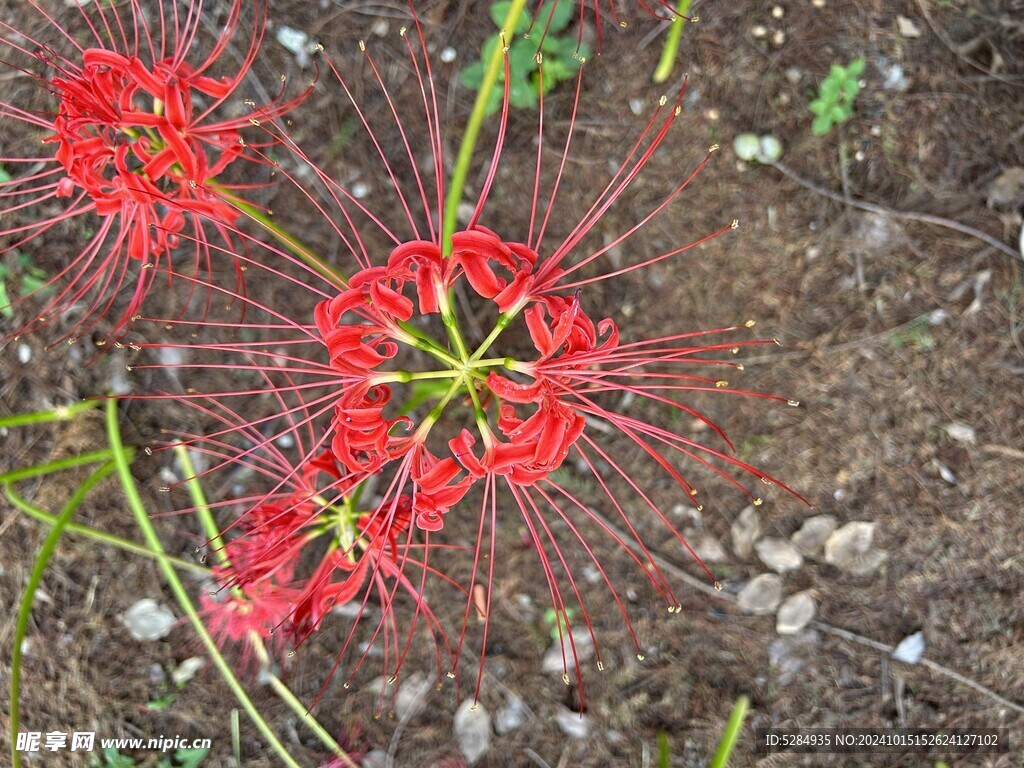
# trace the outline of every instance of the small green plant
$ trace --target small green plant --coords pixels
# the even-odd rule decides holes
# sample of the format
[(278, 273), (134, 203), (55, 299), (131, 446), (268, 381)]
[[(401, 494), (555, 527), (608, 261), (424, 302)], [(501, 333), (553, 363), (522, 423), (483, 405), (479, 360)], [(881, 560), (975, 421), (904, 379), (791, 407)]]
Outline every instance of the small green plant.
[[(510, 73), (509, 92), (509, 105), (515, 108), (531, 108), (537, 105), (542, 82), (544, 93), (549, 92), (557, 83), (574, 77), (588, 54), (587, 46), (580, 44), (575, 35), (558, 35), (567, 27), (573, 16), (574, 3), (548, 1), (539, 10), (535, 17), (538, 34), (546, 29), (538, 52), (537, 44), (528, 37), (533, 17), (527, 14), (520, 16), (511, 35), (506, 29)], [(497, 46), (502, 44), (500, 31), (487, 39), (482, 48), (481, 59), (466, 66), (460, 73), (462, 85), (478, 91), (483, 83), (486, 64), (491, 58)], [(512, 5), (511, 0), (502, 0), (491, 5), (490, 14), (496, 26), (501, 29)], [(503, 88), (495, 88), (489, 93), (485, 114), (489, 115), (498, 111), (503, 99)], [(504, 71), (499, 69), (498, 82), (504, 83)], [(543, 79), (540, 74), (538, 58), (543, 59)]]
[(46, 290), (47, 275), (44, 271), (31, 263), (28, 256), (23, 254), (17, 254), (15, 261), (15, 265), (13, 269), (0, 262), (0, 314), (9, 318), (13, 316), (13, 310), (8, 291), (8, 285), (13, 273), (20, 272), (20, 295), (24, 296), (40, 289)]
[(553, 607), (547, 609), (542, 617), (545, 625), (549, 627), (549, 634), (553, 640), (557, 641), (569, 634), (569, 623), (575, 614), (575, 610), (571, 608), (565, 609), (564, 613), (561, 611), (556, 611)]
[(812, 126), (812, 132), (818, 136), (826, 135), (833, 127), (846, 121), (853, 115), (853, 105), (860, 88), (859, 79), (864, 71), (865, 63), (863, 58), (857, 58), (844, 67), (834, 63), (828, 76), (822, 83), (818, 96), (809, 104), (809, 109), (815, 116)]
[[(202, 748), (183, 748), (177, 750), (173, 756), (162, 756), (154, 768), (198, 768), (210, 750)], [(117, 748), (108, 747), (102, 750), (102, 761), (92, 763), (95, 768), (136, 768), (137, 764), (135, 760), (128, 756), (121, 754)]]

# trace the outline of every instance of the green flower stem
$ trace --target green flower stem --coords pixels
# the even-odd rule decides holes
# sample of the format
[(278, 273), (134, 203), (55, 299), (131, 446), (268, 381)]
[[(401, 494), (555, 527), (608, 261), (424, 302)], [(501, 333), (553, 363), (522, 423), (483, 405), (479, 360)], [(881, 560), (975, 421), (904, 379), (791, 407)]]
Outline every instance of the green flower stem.
[[(264, 645), (256, 634), (252, 633), (250, 637), (250, 644), (258, 657), (273, 690), (302, 720), (305, 725), (315, 734), (326, 747), (346, 764), (357, 768), (347, 754), (309, 712), (308, 708), (303, 705), (287, 686), (270, 671), (269, 657)], [(185, 483), (200, 521), (219, 564), (227, 567), (230, 563), (223, 548), (219, 529), (209, 508), (207, 498), (197, 477), (187, 449), (183, 444), (177, 443), (173, 450), (186, 477)], [(319, 496), (317, 500), (327, 506), (327, 500)]]
[(415, 433), (412, 439), (414, 441), (425, 440), (427, 434), (441, 416), (444, 409), (451, 400), (464, 386), (464, 380), (461, 376), (454, 380), (449, 388), (438, 402), (430, 411), (420, 424)]
[(232, 194), (220, 185), (212, 184), (215, 189), (228, 201), (244, 214), (262, 227), (285, 247), (306, 264), (314, 269), (331, 282), (344, 288), (348, 285), (347, 279), (344, 274), (329, 265), (325, 261), (299, 240), (276, 223), (269, 215), (245, 200)]
[[(166, 559), (160, 559), (159, 564), (168, 584), (217, 668), (239, 703), (265, 738), (271, 748), (288, 768), (301, 768), (261, 715), (230, 668), (195, 609), (186, 589), (171, 564)], [(129, 466), (128, 456), (121, 438), (117, 417), (117, 400), (112, 398), (107, 401), (106, 409), (107, 436), (116, 463), (124, 494), (148, 545), (153, 551), (163, 554), (164, 549), (157, 533), (144, 507)]]
[[(442, 252), (445, 258), (450, 257), (452, 250), (451, 237), (454, 233), (457, 225), (457, 208), (462, 198), (472, 156), (483, 120), (490, 95), (496, 84), (505, 53), (502, 45), (497, 45), (487, 64), (479, 90), (462, 139), (446, 197), (441, 237)], [(508, 34), (513, 34), (527, 0), (513, 0), (503, 24), (503, 30)]]
[(513, 361), (509, 358), (502, 357), (504, 358), (492, 358), (480, 360), (473, 360), (468, 365), (469, 369), (488, 368), (502, 366), (508, 367), (509, 363)]
[(19, 726), (19, 709), (22, 649), (27, 632), (34, 599), (49, 561), (65, 529), (69, 524), (74, 513), (89, 491), (99, 482), (115, 470), (115, 462), (109, 461), (95, 471), (77, 488), (55, 520), (52, 528), (41, 546), (20, 603), (13, 639), (10, 687), (10, 739), (13, 767), (18, 768), (21, 764), (21, 758), (16, 743)]
[(263, 674), (276, 694), (300, 719), (343, 764), (352, 768), (359, 767), (326, 730), (312, 715), (310, 711), (295, 695), (271, 670), (270, 659), (263, 642), (254, 632), (250, 637), (251, 645), (263, 669)]
[(462, 361), (447, 352), (437, 341), (405, 322), (399, 322), (398, 326), (407, 336), (399, 337), (402, 341), (432, 356), (451, 367), (458, 367)]
[(81, 466), (109, 461), (113, 456), (110, 450), (102, 450), (68, 457), (43, 464), (11, 471), (0, 475), (0, 484), (11, 483)]
[(220, 535), (220, 530), (213, 518), (209, 508), (205, 494), (196, 476), (195, 470), (187, 449), (182, 443), (176, 442), (173, 449), (174, 453), (178, 460), (185, 478), (184, 482), (191, 498), (195, 512), (205, 532), (207, 539), (207, 544), (213, 551), (218, 564), (222, 566), (230, 565)]
[(471, 382), (467, 380), (466, 385), (474, 406), (474, 418), (482, 438), (486, 441), (492, 433), (489, 426), (486, 413), (481, 403), (477, 393)]
[(67, 406), (60, 406), (48, 411), (17, 414), (0, 418), (0, 428), (47, 423), (55, 421), (66, 421), (72, 419), (80, 413), (94, 408), (99, 404), (100, 400), (86, 400)]
[(680, 40), (683, 28), (687, 21), (685, 17), (689, 10), (692, 0), (678, 0), (676, 10), (677, 16), (673, 19), (658, 63), (652, 77), (653, 82), (662, 83), (668, 80), (672, 73), (676, 60)]
[(736, 701), (732, 710), (721, 739), (711, 762), (708, 768), (726, 768), (730, 756), (738, 740), (750, 703), (748, 696), (740, 696)]
[[(212, 569), (190, 561), (157, 552), (129, 540), (89, 526), (70, 522), (65, 527), (66, 532), (80, 535), (123, 550), (160, 560), (166, 560), (178, 568), (189, 570), (208, 576)], [(4, 495), (12, 505), (34, 519), (51, 526), (55, 526), (59, 518), (32, 504), (19, 495), (9, 484), (4, 484)]]
[(499, 316), (494, 328), (476, 350), (469, 358), (470, 363), (478, 362), (489, 349), (498, 337), (511, 323), (522, 309), (522, 307), (515, 307)]

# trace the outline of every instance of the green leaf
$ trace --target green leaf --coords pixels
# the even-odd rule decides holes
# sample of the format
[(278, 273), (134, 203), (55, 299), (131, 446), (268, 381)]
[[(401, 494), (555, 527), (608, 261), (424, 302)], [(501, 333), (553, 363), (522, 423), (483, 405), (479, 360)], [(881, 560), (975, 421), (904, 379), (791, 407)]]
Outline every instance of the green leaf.
[(4, 317), (11, 318), (13, 315), (13, 311), (6, 287), (6, 283), (0, 279), (0, 312)]
[(845, 71), (854, 79), (858, 78), (863, 74), (865, 67), (865, 60), (862, 58), (858, 58), (848, 64)]
[(467, 88), (478, 92), (482, 84), (484, 72), (484, 65), (482, 61), (478, 61), (470, 64), (463, 68), (460, 73), (460, 82)]
[(11, 181), (13, 177), (0, 165), (0, 184), (5, 183)]
[(203, 748), (184, 748), (176, 751), (174, 757), (178, 764), (183, 768), (198, 768), (201, 762), (207, 755), (210, 750)]
[(176, 698), (176, 693), (172, 692), (169, 692), (160, 697), (147, 703), (146, 708), (152, 711), (162, 711), (168, 708)]
[(812, 124), (812, 131), (815, 135), (820, 136), (827, 134), (832, 126), (832, 121), (828, 113), (817, 116)]
[(490, 15), (495, 26), (501, 29), (507, 17), (508, 13), (512, 6), (512, 0), (500, 0), (491, 5), (490, 10)]
[(566, 0), (550, 0), (541, 7), (536, 19), (535, 30), (538, 26), (543, 30), (546, 26), (549, 36), (566, 28), (573, 15), (577, 4)]

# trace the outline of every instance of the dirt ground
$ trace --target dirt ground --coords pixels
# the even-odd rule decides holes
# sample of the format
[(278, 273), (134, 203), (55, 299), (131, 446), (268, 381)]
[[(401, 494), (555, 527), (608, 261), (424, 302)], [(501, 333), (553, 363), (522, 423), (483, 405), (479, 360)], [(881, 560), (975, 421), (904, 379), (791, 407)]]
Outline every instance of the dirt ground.
[[(512, 525), (505, 532), (480, 701), (493, 718), (517, 698), (525, 704), (523, 724), (493, 738), (479, 766), (656, 766), (658, 734), (667, 733), (672, 766), (707, 766), (736, 697), (749, 696), (752, 708), (731, 765), (976, 766), (1024, 766), (1024, 389), (1024, 284), (1017, 244), (1024, 191), (1006, 187), (1004, 172), (1024, 165), (1024, 19), (1019, 1), (973, 0), (694, 2), (700, 22), (685, 28), (675, 75), (690, 74), (681, 117), (630, 193), (644, 212), (716, 143), (723, 147), (678, 204), (631, 241), (629, 259), (653, 256), (738, 219), (740, 228), (693, 251), (589, 293), (594, 310), (612, 314), (631, 338), (756, 320), (759, 334), (783, 343), (746, 352), (734, 384), (799, 400), (799, 409), (743, 398), (698, 403), (735, 439), (738, 457), (777, 476), (811, 502), (810, 508), (773, 488), (760, 508), (761, 537), (789, 538), (814, 514), (877, 524), (872, 549), (887, 555), (871, 572), (855, 576), (826, 562), (820, 549), (782, 578), (786, 596), (809, 589), (816, 605), (816, 620), (794, 636), (777, 635), (774, 615), (752, 616), (738, 609), (735, 597), (751, 579), (770, 570), (753, 554), (737, 555), (730, 530), (747, 501), (722, 485), (699, 518), (666, 512), (686, 535), (723, 544), (713, 569), (725, 588), (715, 593), (690, 558), (652, 525), (647, 542), (676, 572), (682, 616), (671, 616), (646, 592), (630, 558), (611, 547), (601, 562), (617, 583), (638, 586), (629, 598), (646, 659), (639, 663), (618, 614), (603, 615), (597, 628), (608, 669), (585, 671), (586, 697), (541, 666), (551, 641), (542, 613), (549, 600), (533, 556)], [(90, 730), (109, 737), (172, 734), (213, 740), (204, 768), (233, 765), (228, 689), (209, 663), (179, 691), (166, 681), (171, 668), (203, 650), (184, 621), (160, 642), (134, 641), (118, 618), (140, 597), (175, 605), (155, 566), (142, 558), (66, 534), (45, 576), (24, 647), (22, 730)], [(649, 82), (666, 27), (634, 13), (625, 31), (605, 21), (604, 52), (586, 65), (576, 141), (563, 183), (561, 211), (569, 228), (663, 94), (676, 95), (679, 79), (659, 87)], [(377, 704), (378, 683), (364, 674), (349, 692), (333, 681), (314, 712), (321, 722), (373, 765), (438, 766), (461, 765), (452, 723), (458, 703), (453, 689), (424, 686), (433, 656), (428, 649), (412, 656), (398, 718)], [(163, 383), (156, 372), (125, 378), (122, 353), (92, 359), (88, 343), (46, 349), (46, 335), (9, 342), (0, 356), (0, 414), (31, 411), (126, 386), (137, 395)], [(1017, 737), (1010, 754), (963, 757), (951, 754), (763, 755), (754, 753), (754, 727), (1001, 727)], [(387, 114), (355, 43), (366, 38), (390, 75), (408, 79), (398, 35), (404, 4), (270, 0), (270, 21), (302, 29), (332, 52), (370, 114)], [(450, 162), (473, 101), (457, 74), (492, 28), (481, 3), (429, 2), (421, 13), (435, 63)], [(373, 155), (334, 83), (326, 76), (297, 117), (293, 135), (301, 145), (329, 148), (328, 169), (344, 182), (368, 181), (370, 201), (385, 193)], [(0, 680), (7, 686), (15, 609), (47, 529), (0, 501)], [(514, 113), (487, 227), (522, 224), (536, 150), (534, 116)], [(9, 429), (3, 437), (0, 472), (103, 444), (99, 414), (66, 425)], [(808, 103), (833, 63), (867, 60), (853, 119), (823, 137), (812, 135)], [(283, 679), (306, 702), (317, 696), (346, 628), (339, 622), (281, 661)], [(329, 758), (289, 709), (251, 678), (253, 698), (302, 765), (323, 765)], [(112, 479), (81, 508), (76, 520), (136, 541), (140, 537)], [(175, 417), (144, 400), (121, 404), (126, 440), (145, 446)], [(775, 134), (784, 146), (783, 169), (740, 162), (730, 148), (737, 133)], [(134, 469), (155, 516), (173, 507), (162, 487), (170, 458), (140, 456)], [(19, 486), (34, 503), (55, 513), (75, 483), (64, 477)], [(168, 550), (193, 559), (199, 532), (163, 514), (157, 521)], [(545, 99), (550, 131), (563, 137), (574, 93), (569, 82)], [(240, 750), (245, 767), (277, 764), (243, 714)], [(271, 37), (257, 71), (309, 78)], [(926, 646), (920, 664), (892, 659), (893, 647), (919, 631)], [(39, 266), (68, 246), (50, 240), (22, 248)], [(621, 205), (604, 220), (599, 235), (619, 233), (634, 220)], [(30, 756), (25, 765), (88, 765), (66, 754)], [(298, 223), (310, 241), (328, 244), (321, 221)], [(0, 763), (9, 752), (5, 703), (0, 709)], [(20, 3), (0, 1), (0, 19), (28, 12)], [(17, 138), (4, 126), (0, 156), (16, 152)], [(265, 201), (284, 211), (289, 193), (264, 191)], [(495, 135), (493, 124), (483, 131), (479, 168)], [(964, 229), (979, 230), (1005, 245), (1002, 251)], [(157, 765), (153, 753), (138, 752), (137, 765)], [(457, 55), (449, 64), (439, 54), (450, 45)], [(209, 586), (187, 579), (196, 596)], [(146, 706), (173, 692), (165, 707)]]

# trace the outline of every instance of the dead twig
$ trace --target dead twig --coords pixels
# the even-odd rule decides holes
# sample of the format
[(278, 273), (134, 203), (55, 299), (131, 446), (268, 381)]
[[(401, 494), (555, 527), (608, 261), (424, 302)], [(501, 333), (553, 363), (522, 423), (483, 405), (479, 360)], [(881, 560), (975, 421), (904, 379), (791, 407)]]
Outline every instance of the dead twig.
[(975, 238), (1013, 258), (1024, 260), (1024, 256), (1001, 241), (982, 231), (951, 219), (926, 213), (911, 211), (900, 211), (881, 205), (853, 198), (846, 199), (843, 195), (803, 178), (792, 169), (783, 163), (775, 162), (773, 166), (783, 174), (802, 186), (833, 201), (845, 204), (855, 208), (891, 218), (907, 220), (931, 224), (950, 229)]

